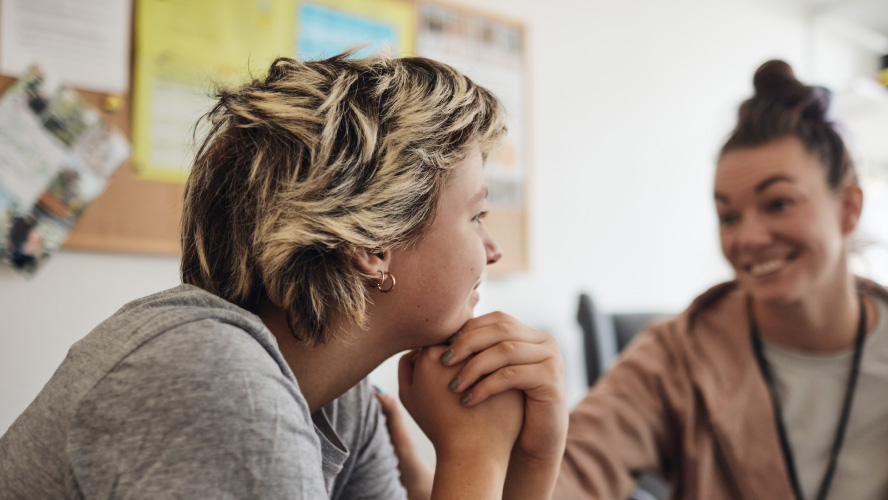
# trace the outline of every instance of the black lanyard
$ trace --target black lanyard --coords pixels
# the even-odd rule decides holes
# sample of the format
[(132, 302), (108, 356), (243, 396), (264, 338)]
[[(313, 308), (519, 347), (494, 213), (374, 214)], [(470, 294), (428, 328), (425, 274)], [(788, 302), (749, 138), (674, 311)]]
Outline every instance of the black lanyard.
[[(840, 418), (830, 455), (830, 459), (820, 485), (816, 500), (825, 500), (834, 474), (849, 418), (858, 377), (866, 332), (866, 314), (863, 297), (860, 295), (860, 317), (854, 355)], [(764, 354), (763, 343), (757, 326), (754, 320), (750, 301), (748, 305), (748, 312), (751, 336), (755, 354), (762, 374), (768, 386), (772, 402), (781, 446), (793, 490), (797, 500), (804, 500), (800, 486), (792, 452), (785, 427), (773, 377), (770, 367)]]

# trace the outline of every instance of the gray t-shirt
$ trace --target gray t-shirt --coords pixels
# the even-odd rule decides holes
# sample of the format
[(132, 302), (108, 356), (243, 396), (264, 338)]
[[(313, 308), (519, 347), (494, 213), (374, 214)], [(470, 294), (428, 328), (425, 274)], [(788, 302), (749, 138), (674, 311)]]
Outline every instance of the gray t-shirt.
[(378, 404), (365, 380), (321, 410), (312, 414), (274, 338), (258, 317), (197, 287), (184, 285), (129, 303), (75, 345), (45, 387), (0, 440), (0, 499), (163, 498), (406, 499), (398, 474), (397, 463)]
[[(801, 485), (805, 498), (815, 498), (828, 463), (830, 451), (839, 421), (853, 355), (853, 348), (832, 355), (814, 355), (800, 353), (780, 348), (765, 342), (765, 354), (774, 374), (776, 388)], [(888, 305), (877, 299), (878, 318), (875, 328), (867, 337), (861, 361), (861, 367), (845, 437), (828, 497), (859, 500), (884, 500), (888, 497), (888, 398), (883, 397), (888, 386)]]

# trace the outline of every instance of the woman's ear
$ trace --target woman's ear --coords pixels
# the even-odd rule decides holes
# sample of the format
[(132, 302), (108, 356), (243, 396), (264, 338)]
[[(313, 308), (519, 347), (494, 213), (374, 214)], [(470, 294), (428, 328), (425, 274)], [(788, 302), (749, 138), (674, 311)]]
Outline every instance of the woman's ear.
[(360, 271), (369, 276), (377, 276), (382, 271), (387, 272), (390, 260), (390, 252), (377, 249), (362, 248), (355, 251), (355, 261)]
[(855, 230), (859, 221), (863, 205), (863, 192), (859, 185), (853, 184), (844, 187), (842, 193), (842, 212), (841, 217), (842, 231), (844, 235), (849, 235)]

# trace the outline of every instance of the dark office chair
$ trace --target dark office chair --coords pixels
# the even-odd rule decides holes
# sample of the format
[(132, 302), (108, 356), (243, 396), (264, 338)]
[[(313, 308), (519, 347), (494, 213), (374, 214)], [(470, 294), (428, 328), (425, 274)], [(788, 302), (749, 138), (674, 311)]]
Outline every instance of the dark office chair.
[[(580, 294), (577, 319), (581, 326), (583, 333), (588, 386), (593, 386), (603, 372), (604, 356), (602, 355), (600, 339), (606, 336), (613, 338), (617, 352), (621, 351), (632, 339), (639, 332), (656, 319), (664, 317), (661, 313), (637, 313), (603, 314), (596, 310), (593, 300), (587, 293)], [(638, 489), (630, 496), (629, 500), (665, 500), (668, 496), (668, 488), (660, 478), (652, 474), (643, 474), (638, 480)]]

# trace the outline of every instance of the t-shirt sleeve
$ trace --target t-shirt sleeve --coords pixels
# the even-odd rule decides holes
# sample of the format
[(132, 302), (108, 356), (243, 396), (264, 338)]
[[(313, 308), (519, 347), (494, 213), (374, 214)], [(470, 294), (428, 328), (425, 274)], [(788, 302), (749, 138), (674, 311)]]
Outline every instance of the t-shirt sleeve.
[(347, 483), (338, 498), (360, 500), (406, 500), (406, 493), (400, 481), (397, 458), (391, 443), (385, 420), (378, 402), (371, 392), (373, 391), (366, 379), (354, 389), (355, 397), (353, 403), (359, 410), (362, 423), (359, 440), (353, 449), (355, 463)]
[(293, 380), (287, 378), (272, 357), (247, 333), (236, 327), (208, 319), (182, 326), (141, 346), (119, 363), (80, 402), (67, 445), (79, 489), (86, 498), (135, 498), (316, 499), (328, 498), (322, 474), (320, 446), (306, 404)]

